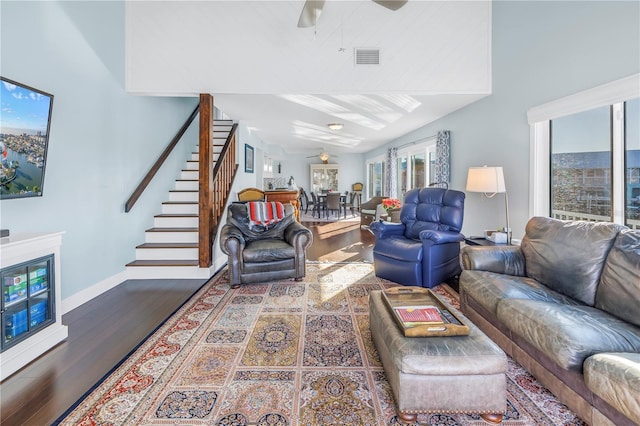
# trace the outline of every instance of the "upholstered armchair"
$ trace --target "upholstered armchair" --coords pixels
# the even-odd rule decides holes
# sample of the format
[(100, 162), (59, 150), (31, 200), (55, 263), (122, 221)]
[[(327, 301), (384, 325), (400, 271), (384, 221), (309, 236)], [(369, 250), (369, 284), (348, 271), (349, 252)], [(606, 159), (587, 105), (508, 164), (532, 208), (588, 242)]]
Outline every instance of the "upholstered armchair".
[(360, 205), (360, 213), (361, 217), (360, 226), (368, 226), (373, 222), (379, 220), (384, 213), (384, 210), (382, 206), (382, 200), (387, 197), (375, 196), (366, 202)]
[(301, 281), (306, 273), (306, 251), (312, 242), (312, 234), (310, 230), (295, 220), (293, 206), (289, 204), (283, 204), (284, 210), (284, 218), (268, 226), (254, 224), (250, 220), (248, 210), (250, 203), (233, 203), (228, 207), (227, 221), (220, 231), (220, 245), (223, 252), (228, 255), (228, 271), (232, 288), (238, 288), (240, 284), (293, 278), (297, 281)]
[(405, 285), (427, 287), (431, 288), (456, 276), (461, 272), (459, 259), (460, 243), (465, 237), (460, 233), (463, 221), (465, 193), (459, 191), (440, 188), (424, 188), (412, 190), (406, 193), (400, 215), (401, 223), (375, 222), (369, 226), (375, 237), (373, 253), (375, 272), (377, 276)]

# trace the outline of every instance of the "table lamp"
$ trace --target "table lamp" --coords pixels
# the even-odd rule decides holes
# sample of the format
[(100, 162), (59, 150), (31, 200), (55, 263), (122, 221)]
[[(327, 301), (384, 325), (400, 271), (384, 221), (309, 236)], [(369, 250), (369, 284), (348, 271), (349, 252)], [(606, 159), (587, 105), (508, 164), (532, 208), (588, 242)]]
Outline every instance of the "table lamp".
[(482, 167), (469, 167), (466, 188), (467, 192), (481, 192), (488, 198), (492, 198), (498, 193), (505, 193), (505, 198), (507, 244), (511, 244), (511, 230), (509, 220), (508, 197), (504, 179), (503, 167), (492, 167), (484, 166)]

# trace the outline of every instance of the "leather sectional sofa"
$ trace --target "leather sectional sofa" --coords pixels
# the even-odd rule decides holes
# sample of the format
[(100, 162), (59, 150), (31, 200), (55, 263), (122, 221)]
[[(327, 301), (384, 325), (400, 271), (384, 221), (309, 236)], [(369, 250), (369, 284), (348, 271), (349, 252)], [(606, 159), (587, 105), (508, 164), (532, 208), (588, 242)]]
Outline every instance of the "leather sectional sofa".
[(460, 278), (461, 309), (464, 313), (510, 355), (586, 422), (592, 425), (640, 425), (640, 232), (616, 224), (575, 221), (563, 221), (535, 216), (528, 222), (521, 246), (497, 246), (493, 247), (465, 246), (461, 252), (462, 271)]

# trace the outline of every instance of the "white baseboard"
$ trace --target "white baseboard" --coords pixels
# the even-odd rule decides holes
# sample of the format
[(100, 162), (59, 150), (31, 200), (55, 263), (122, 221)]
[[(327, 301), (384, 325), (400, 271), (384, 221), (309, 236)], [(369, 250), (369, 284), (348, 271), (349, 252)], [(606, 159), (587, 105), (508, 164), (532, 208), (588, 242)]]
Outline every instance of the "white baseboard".
[(186, 279), (192, 278), (197, 279), (208, 279), (225, 266), (227, 262), (227, 258), (218, 258), (210, 268), (190, 268), (194, 271), (199, 271), (196, 275), (192, 276), (183, 272), (179, 272), (176, 276), (171, 276), (166, 271), (157, 277), (152, 277), (145, 274), (137, 276), (129, 271), (125, 270), (104, 280), (69, 297), (61, 301), (62, 316), (63, 315), (122, 283), (129, 279), (165, 279), (169, 278)]
[(123, 271), (91, 286), (69, 297), (62, 300), (62, 313), (63, 315), (78, 307), (105, 292), (126, 281), (127, 277), (126, 271)]

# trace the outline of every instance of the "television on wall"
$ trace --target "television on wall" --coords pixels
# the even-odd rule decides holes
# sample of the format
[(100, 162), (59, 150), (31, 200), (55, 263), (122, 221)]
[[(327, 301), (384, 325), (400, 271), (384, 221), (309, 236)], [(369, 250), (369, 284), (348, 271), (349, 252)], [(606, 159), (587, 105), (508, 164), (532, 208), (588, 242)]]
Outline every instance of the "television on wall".
[(42, 196), (53, 101), (53, 95), (17, 82), (1, 76), (0, 97), (0, 200), (28, 197)]

